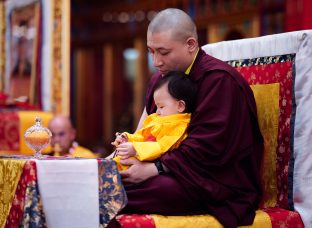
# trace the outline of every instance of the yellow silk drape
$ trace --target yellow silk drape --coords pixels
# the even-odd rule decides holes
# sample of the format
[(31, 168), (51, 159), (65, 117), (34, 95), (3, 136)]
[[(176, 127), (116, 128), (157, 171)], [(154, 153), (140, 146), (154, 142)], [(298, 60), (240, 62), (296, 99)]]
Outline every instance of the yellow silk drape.
[(25, 160), (11, 160), (1, 159), (0, 162), (0, 227), (4, 227), (5, 223), (6, 223), (6, 219), (9, 214), (13, 198), (14, 198), (15, 192), (22, 173), (25, 162)]

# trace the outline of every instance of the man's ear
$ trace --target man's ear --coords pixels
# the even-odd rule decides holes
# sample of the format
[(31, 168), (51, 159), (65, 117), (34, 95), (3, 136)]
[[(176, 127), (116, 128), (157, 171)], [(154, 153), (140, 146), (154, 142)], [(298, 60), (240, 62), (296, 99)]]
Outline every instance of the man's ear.
[(76, 129), (72, 128), (71, 130), (71, 134), (72, 140), (75, 140), (76, 138)]
[(178, 112), (181, 113), (185, 112), (186, 108), (186, 105), (184, 101), (182, 100), (177, 101), (179, 102), (178, 105)]
[(190, 52), (194, 52), (196, 51), (198, 46), (197, 41), (194, 37), (189, 37), (186, 42), (187, 42), (188, 48)]

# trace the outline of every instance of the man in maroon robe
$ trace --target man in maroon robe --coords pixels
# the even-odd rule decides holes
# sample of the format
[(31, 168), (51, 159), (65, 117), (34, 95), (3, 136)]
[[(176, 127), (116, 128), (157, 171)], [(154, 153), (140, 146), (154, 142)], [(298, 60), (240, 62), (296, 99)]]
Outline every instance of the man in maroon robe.
[(191, 122), (188, 131), (188, 136), (181, 144), (179, 148), (170, 151), (163, 155), (160, 160), (152, 163), (129, 159), (121, 161), (124, 165), (132, 165), (129, 169), (121, 172), (128, 198), (128, 204), (121, 213), (133, 213), (146, 214), (150, 213), (166, 215), (184, 215), (204, 213), (208, 213), (214, 216), (226, 227), (234, 227), (252, 224), (261, 196), (260, 177), (259, 172), (263, 149), (263, 139), (258, 125), (255, 101), (250, 87), (241, 75), (233, 68), (227, 64), (208, 55), (198, 47), (196, 28), (190, 17), (182, 11), (177, 9), (166, 9), (157, 14), (150, 24), (147, 33), (147, 45), (153, 59), (153, 63), (160, 72), (152, 77), (147, 92), (145, 109), (142, 115), (138, 128), (146, 116), (157, 111), (153, 101), (154, 86), (161, 77), (169, 71), (174, 70), (185, 71), (198, 87), (196, 109), (192, 114)]

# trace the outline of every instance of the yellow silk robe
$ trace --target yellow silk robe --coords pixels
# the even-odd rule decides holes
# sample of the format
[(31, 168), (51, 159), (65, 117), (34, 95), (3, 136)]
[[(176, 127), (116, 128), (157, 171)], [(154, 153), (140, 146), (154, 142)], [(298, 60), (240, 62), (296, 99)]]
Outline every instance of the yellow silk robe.
[[(152, 161), (158, 158), (163, 154), (169, 150), (176, 148), (180, 145), (181, 141), (185, 139), (187, 135), (186, 131), (190, 121), (191, 114), (187, 113), (176, 114), (167, 116), (160, 116), (154, 112), (146, 118), (143, 124), (143, 128), (139, 130), (134, 134), (130, 134), (126, 132), (128, 138), (128, 142), (132, 142), (134, 148), (137, 153), (135, 157), (141, 161)], [(123, 170), (129, 168), (126, 166), (122, 166), (119, 162), (120, 158), (118, 155), (114, 160), (116, 161), (119, 170)]]

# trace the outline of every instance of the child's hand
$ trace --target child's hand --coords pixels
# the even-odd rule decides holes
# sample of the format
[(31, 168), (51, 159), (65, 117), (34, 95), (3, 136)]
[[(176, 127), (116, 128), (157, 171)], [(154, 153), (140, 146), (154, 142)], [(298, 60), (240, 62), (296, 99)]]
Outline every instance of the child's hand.
[(132, 143), (130, 142), (124, 142), (126, 143), (122, 143), (117, 147), (116, 151), (117, 149), (117, 155), (121, 157), (121, 159), (126, 159), (132, 156), (135, 156), (137, 154), (134, 148)]
[(117, 147), (121, 144), (127, 142), (127, 135), (124, 133), (122, 133), (116, 132), (115, 137), (116, 135), (115, 141), (110, 144), (115, 145), (113, 146)]

